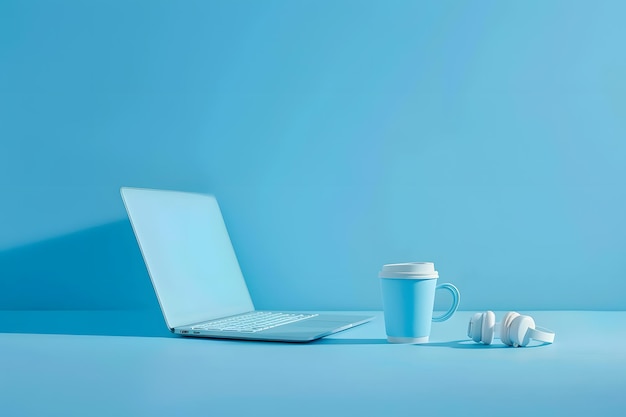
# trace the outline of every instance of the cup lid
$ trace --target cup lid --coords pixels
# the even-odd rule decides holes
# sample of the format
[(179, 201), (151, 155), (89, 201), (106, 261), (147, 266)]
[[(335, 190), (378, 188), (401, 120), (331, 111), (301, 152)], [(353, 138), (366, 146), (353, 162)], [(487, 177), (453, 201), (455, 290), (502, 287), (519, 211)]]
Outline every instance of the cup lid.
[(384, 278), (429, 279), (435, 279), (439, 277), (438, 273), (434, 267), (434, 263), (430, 262), (413, 262), (407, 263), (388, 264), (384, 265), (379, 273), (379, 278)]

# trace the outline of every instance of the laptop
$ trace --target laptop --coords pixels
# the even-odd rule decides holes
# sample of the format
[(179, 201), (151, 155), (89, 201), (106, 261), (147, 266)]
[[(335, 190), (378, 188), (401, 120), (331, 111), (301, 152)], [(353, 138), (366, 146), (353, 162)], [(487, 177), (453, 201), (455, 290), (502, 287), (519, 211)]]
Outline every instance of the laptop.
[(369, 321), (372, 316), (294, 312), (260, 311), (255, 309), (231, 242), (216, 197), (209, 195), (174, 191), (121, 187), (121, 195), (167, 325), (171, 332), (184, 336), (288, 342), (309, 342)]

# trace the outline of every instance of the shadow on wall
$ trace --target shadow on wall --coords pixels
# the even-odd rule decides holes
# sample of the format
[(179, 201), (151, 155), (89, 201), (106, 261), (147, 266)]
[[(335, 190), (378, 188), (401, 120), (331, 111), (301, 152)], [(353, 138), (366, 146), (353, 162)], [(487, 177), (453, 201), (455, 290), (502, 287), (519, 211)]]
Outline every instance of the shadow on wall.
[(0, 333), (43, 334), (77, 335), (110, 336), (159, 337), (180, 337), (168, 331), (166, 324), (160, 312), (145, 310), (110, 310), (106, 311), (67, 310), (63, 311), (0, 311)]
[(126, 219), (0, 252), (0, 310), (159, 310), (158, 304), (129, 222)]

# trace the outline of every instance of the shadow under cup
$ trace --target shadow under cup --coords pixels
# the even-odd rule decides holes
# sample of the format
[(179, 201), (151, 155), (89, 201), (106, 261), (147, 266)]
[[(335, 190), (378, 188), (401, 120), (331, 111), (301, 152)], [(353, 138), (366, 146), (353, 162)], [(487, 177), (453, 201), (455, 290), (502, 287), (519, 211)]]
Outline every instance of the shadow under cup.
[[(389, 278), (384, 276), (381, 271), (381, 280), (385, 325), (388, 341), (392, 343), (428, 343), (432, 322), (444, 321), (450, 318), (458, 308), (460, 296), (458, 289), (454, 285), (447, 283), (437, 285), (438, 275), (433, 266), (431, 266), (433, 273), (427, 275), (423, 274), (416, 274), (417, 276), (406, 274), (400, 277), (392, 273)], [(433, 318), (433, 310), (436, 289), (444, 289), (452, 293), (453, 301), (448, 311), (442, 315)]]

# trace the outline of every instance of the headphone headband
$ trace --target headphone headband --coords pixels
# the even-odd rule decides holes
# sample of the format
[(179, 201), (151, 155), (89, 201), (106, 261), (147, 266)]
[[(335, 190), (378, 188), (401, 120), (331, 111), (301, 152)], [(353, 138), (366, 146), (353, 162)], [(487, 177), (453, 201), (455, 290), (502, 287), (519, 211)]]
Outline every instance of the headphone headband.
[(529, 329), (529, 334), (530, 338), (544, 343), (553, 343), (555, 335), (554, 331), (541, 327), (536, 327), (533, 329)]

